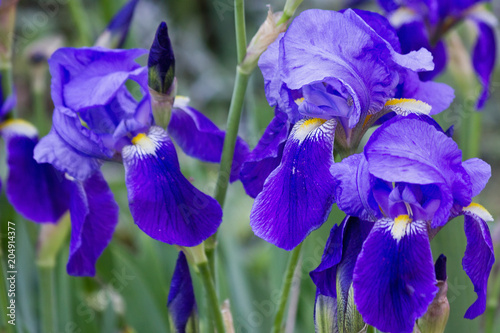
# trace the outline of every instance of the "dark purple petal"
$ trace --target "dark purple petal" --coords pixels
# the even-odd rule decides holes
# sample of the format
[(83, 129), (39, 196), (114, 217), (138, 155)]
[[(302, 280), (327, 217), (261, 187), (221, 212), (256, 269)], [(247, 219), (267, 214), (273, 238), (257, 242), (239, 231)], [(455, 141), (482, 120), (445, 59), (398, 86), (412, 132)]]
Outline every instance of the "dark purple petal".
[(480, 315), (484, 312), (486, 307), (488, 278), (495, 260), (494, 255), (494, 250), (489, 229), (486, 220), (492, 220), (488, 212), (481, 206), (473, 203), (469, 207), (464, 208), (465, 222), (464, 227), (467, 240), (467, 247), (462, 262), (463, 268), (471, 280), (478, 298), (468, 309), (465, 314), (465, 318), (473, 319)]
[(487, 163), (480, 159), (476, 158), (472, 158), (463, 162), (462, 165), (466, 171), (470, 178), (470, 181), (472, 185), (472, 197), (476, 196), (483, 190), (491, 176), (491, 166)]
[(285, 113), (278, 111), (273, 119), (267, 127), (263, 135), (256, 146), (248, 156), (241, 169), (240, 175), (240, 179), (248, 195), (254, 198), (261, 192), (265, 181), (271, 172), (280, 164), (286, 140), (288, 136), (290, 124)]
[(172, 279), (169, 292), (167, 306), (171, 316), (176, 332), (185, 332), (188, 321), (191, 316), (195, 316), (197, 312), (197, 306), (190, 273), (188, 263), (182, 250), (179, 254)]
[(474, 48), (472, 56), (474, 68), (479, 78), (480, 83), (483, 87), (483, 91), (481, 94), (477, 103), (477, 108), (481, 109), (484, 105), (489, 95), (488, 90), (491, 77), (495, 64), (496, 56), (496, 42), (494, 28), (482, 22), (477, 22), (479, 31), (478, 35), (478, 39)]
[(436, 280), (439, 281), (446, 281), (447, 279), (446, 266), (447, 259), (445, 255), (441, 254), (438, 258), (435, 263), (435, 270)]
[(401, 5), (401, 1), (393, 0), (378, 0), (377, 2), (385, 11), (390, 12), (397, 10)]
[(109, 33), (111, 39), (116, 40), (116, 43), (113, 43), (115, 48), (122, 48), (128, 33), (132, 19), (134, 14), (135, 8), (139, 0), (130, 0), (122, 7), (118, 13), (117, 12), (108, 25), (104, 33)]
[(348, 215), (354, 216), (367, 221), (375, 221), (379, 218), (382, 217), (376, 203), (374, 204), (374, 199), (372, 193), (372, 177), (368, 171), (368, 166), (365, 157), (361, 154), (355, 154), (342, 160), (342, 162), (333, 164), (331, 168), (331, 172), (334, 178), (339, 182), (335, 190), (335, 199), (338, 206), (342, 211)]
[(95, 172), (93, 176), (83, 182), (73, 181), (72, 186), (70, 204), (71, 225), (72, 225), (69, 259), (67, 265), (67, 273), (74, 276), (95, 276), (95, 263), (111, 240), (115, 228), (118, 222), (118, 214), (119, 208), (108, 185), (100, 172)]
[(134, 220), (138, 227), (151, 237), (163, 242), (184, 246), (195, 246), (215, 233), (222, 220), (222, 210), (214, 199), (196, 189), (182, 174), (180, 170), (175, 148), (165, 131), (159, 127), (153, 126), (149, 131), (148, 135), (140, 134), (133, 139), (134, 144), (125, 146), (122, 152), (126, 176), (126, 185), (128, 190), (129, 206)]
[[(219, 163), (221, 158), (225, 135), (225, 132), (221, 130), (208, 118), (200, 112), (193, 108), (187, 106), (185, 107), (173, 107), (170, 122), (168, 126), (168, 132), (175, 141), (187, 155), (208, 162)], [(232, 169), (230, 180), (234, 181), (238, 179), (240, 170), (249, 152), (248, 146), (242, 139), (238, 137), (236, 143), (233, 160)]]
[(332, 120), (325, 122), (319, 119), (312, 119), (301, 121), (295, 125), (285, 146), (281, 163), (270, 175), (267, 179), (262, 190), (254, 201), (250, 218), (250, 224), (255, 234), (267, 241), (283, 249), (291, 250), (306, 238), (309, 233), (322, 225), (326, 220), (334, 202), (334, 189), (335, 181), (330, 173), (329, 169), (333, 162), (333, 142), (336, 122)]
[(35, 222), (42, 223), (47, 222), (56, 223), (69, 208), (69, 185), (63, 174), (54, 169), (51, 165), (46, 163), (38, 164), (33, 157), (33, 150), (38, 141), (36, 129), (29, 123), (19, 120), (13, 120), (4, 124), (1, 129), (1, 134), (6, 142), (8, 172), (6, 193), (9, 200), (16, 210), (26, 218)]
[(354, 291), (354, 299), (359, 311), (367, 324), (371, 325), (384, 332), (412, 332), (416, 319), (423, 315), (432, 301), (438, 289), (435, 285), (436, 281), (428, 236), (426, 223), (422, 221), (414, 221), (407, 224), (403, 221), (384, 218), (376, 222), (364, 244), (355, 266), (353, 283)]

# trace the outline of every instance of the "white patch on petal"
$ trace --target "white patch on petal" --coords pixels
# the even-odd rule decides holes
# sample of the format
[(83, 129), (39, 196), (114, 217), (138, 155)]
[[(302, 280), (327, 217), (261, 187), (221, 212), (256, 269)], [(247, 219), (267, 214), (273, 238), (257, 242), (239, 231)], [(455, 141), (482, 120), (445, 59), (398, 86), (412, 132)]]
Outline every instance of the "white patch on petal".
[(396, 29), (400, 27), (404, 24), (409, 23), (416, 20), (417, 18), (417, 14), (412, 10), (405, 7), (402, 7), (397, 10), (390, 16), (389, 20), (392, 26)]
[(28, 122), (24, 120), (20, 119), (12, 119), (6, 121), (0, 125), (0, 132), (3, 136), (8, 138), (14, 136), (24, 136), (33, 139), (37, 138), (38, 132), (35, 126)]
[(414, 99), (407, 99), (404, 98), (400, 99), (390, 99), (385, 103), (384, 108), (393, 111), (397, 114), (404, 116), (411, 114), (422, 114), (429, 115), (432, 108), (430, 104)]
[(292, 134), (292, 138), (301, 142), (312, 132), (324, 124), (330, 129), (329, 126), (332, 125), (334, 130), (336, 122), (332, 120), (327, 123), (327, 120), (318, 118), (308, 119), (297, 122), (295, 126), (295, 130)]
[(178, 95), (174, 97), (175, 98), (173, 107), (178, 108), (180, 108), (187, 107), (190, 101), (190, 98), (186, 96)]
[(402, 237), (406, 236), (407, 230), (408, 228), (411, 223), (411, 218), (407, 215), (399, 215), (398, 217), (394, 219), (394, 225), (393, 225), (391, 230), (391, 234), (395, 240), (400, 241)]
[(463, 208), (463, 211), (468, 214), (472, 214), (475, 215), (484, 221), (489, 222), (494, 220), (491, 214), (481, 205), (473, 202), (468, 206)]
[(147, 135), (144, 133), (140, 133), (132, 139), (132, 145), (128, 145), (123, 148), (122, 153), (124, 160), (130, 157), (143, 158), (147, 156), (152, 156), (156, 157), (156, 150), (160, 145), (161, 142), (165, 141), (168, 137), (167, 133), (161, 128), (157, 126), (152, 126)]
[(64, 173), (65, 178), (70, 181), (75, 181), (76, 179), (67, 173)]

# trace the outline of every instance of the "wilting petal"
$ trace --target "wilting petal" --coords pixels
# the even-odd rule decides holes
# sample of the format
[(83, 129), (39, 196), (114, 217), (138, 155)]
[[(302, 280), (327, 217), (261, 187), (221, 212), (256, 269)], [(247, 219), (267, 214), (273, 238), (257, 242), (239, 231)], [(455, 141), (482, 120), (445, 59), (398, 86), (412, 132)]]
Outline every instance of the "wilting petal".
[(125, 146), (122, 152), (126, 175), (126, 185), (128, 190), (129, 206), (134, 220), (138, 227), (151, 237), (166, 243), (184, 246), (195, 246), (215, 233), (221, 222), (222, 216), (221, 208), (214, 199), (196, 189), (182, 174), (180, 170), (175, 148), (165, 131), (159, 127), (153, 126), (149, 131), (148, 135), (140, 134), (133, 139), (134, 144)]
[[(200, 112), (190, 107), (173, 107), (171, 118), (168, 128), (168, 132), (175, 141), (187, 155), (208, 162), (219, 163), (221, 158), (225, 135), (225, 132), (221, 130), (208, 118)], [(247, 156), (249, 151), (247, 144), (242, 139), (238, 137), (236, 143), (233, 160), (232, 169), (230, 180), (234, 181), (238, 179), (241, 167)]]
[(33, 157), (33, 150), (38, 141), (37, 132), (33, 125), (21, 120), (12, 120), (3, 124), (0, 130), (2, 136), (6, 142), (7, 148), (7, 160), (8, 170), (6, 194), (10, 202), (18, 212), (28, 219), (40, 223), (47, 222), (56, 223), (69, 207), (69, 185), (63, 174), (54, 169), (51, 165), (46, 163), (38, 164)]
[(491, 215), (480, 205), (474, 203), (464, 209), (465, 221), (464, 227), (467, 240), (467, 247), (462, 262), (463, 268), (471, 280), (478, 298), (468, 309), (465, 314), (465, 318), (473, 319), (480, 315), (484, 312), (486, 307), (488, 278), (495, 260), (494, 255), (494, 250), (489, 229), (487, 225), (486, 221), (492, 221)]
[(179, 254), (170, 287), (168, 298), (167, 306), (171, 316), (176, 332), (185, 332), (189, 318), (197, 315), (197, 306), (190, 273), (188, 263), (182, 250)]
[(339, 182), (335, 190), (335, 199), (338, 206), (342, 211), (348, 215), (354, 216), (364, 220), (375, 221), (381, 216), (373, 197), (372, 190), (372, 177), (368, 171), (368, 166), (365, 157), (361, 154), (355, 154), (344, 159), (342, 162), (333, 164), (331, 168), (331, 172), (334, 178)]
[(408, 222), (404, 217), (399, 217), (395, 220), (385, 218), (376, 222), (364, 244), (354, 270), (354, 298), (359, 311), (367, 324), (371, 325), (384, 332), (412, 332), (416, 319), (423, 315), (432, 301), (438, 289), (435, 285), (436, 281), (431, 251), (425, 222), (421, 221)]
[(470, 178), (472, 186), (472, 197), (476, 196), (483, 190), (491, 176), (491, 166), (487, 163), (480, 159), (476, 158), (472, 158), (463, 162), (462, 165), (466, 171)]
[(68, 274), (76, 276), (95, 276), (95, 264), (98, 258), (104, 250), (111, 240), (115, 228), (118, 222), (118, 214), (119, 208), (108, 185), (100, 172), (95, 172), (93, 176), (83, 182), (73, 181), (72, 185), (70, 204), (70, 212), (72, 228), (71, 235), (69, 259), (67, 265), (67, 270)]
[(481, 94), (477, 103), (477, 108), (481, 109), (484, 105), (488, 97), (488, 90), (491, 77), (495, 64), (496, 56), (496, 42), (494, 29), (488, 25), (482, 22), (477, 22), (479, 32), (477, 41), (473, 51), (473, 62), (474, 68), (479, 77), (480, 82), (483, 87), (483, 91)]
[(333, 194), (335, 181), (328, 170), (333, 163), (333, 142), (336, 122), (332, 120), (325, 122), (320, 119), (311, 119), (298, 122), (294, 127), (285, 146), (281, 163), (270, 175), (265, 182), (264, 187), (255, 200), (250, 217), (250, 224), (255, 234), (267, 241), (283, 249), (290, 250), (302, 242), (309, 233), (323, 224), (326, 220), (334, 202)]
[(254, 149), (248, 156), (241, 169), (240, 175), (240, 179), (248, 195), (254, 198), (261, 192), (265, 181), (271, 172), (280, 164), (286, 140), (288, 136), (290, 125), (286, 114), (278, 111), (273, 119), (267, 127), (263, 135)]

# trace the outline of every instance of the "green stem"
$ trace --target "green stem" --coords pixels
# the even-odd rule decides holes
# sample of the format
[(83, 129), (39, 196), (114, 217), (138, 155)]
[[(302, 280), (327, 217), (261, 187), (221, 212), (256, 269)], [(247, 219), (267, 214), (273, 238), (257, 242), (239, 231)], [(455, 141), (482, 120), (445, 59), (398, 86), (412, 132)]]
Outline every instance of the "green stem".
[(222, 154), (217, 182), (214, 197), (223, 208), (227, 191), (232, 165), (236, 140), (240, 121), (245, 92), (248, 84), (249, 75), (243, 73), (238, 69), (236, 74), (235, 83), (228, 116), (226, 134)]
[(54, 267), (44, 266), (39, 266), (40, 290), (40, 306), (42, 326), (42, 332), (52, 333), (57, 331), (56, 326), (57, 319), (56, 318), (56, 304), (54, 280)]
[(485, 328), (484, 333), (494, 333), (494, 327), (496, 316), (498, 309), (498, 300), (500, 297), (500, 273), (499, 271), (494, 281), (491, 289), (490, 287), (490, 292), (488, 296), (488, 299), (484, 316), (485, 320)]
[(246, 38), (245, 10), (244, 9), (244, 0), (234, 0), (235, 14), (235, 26), (236, 36), (237, 56), (238, 64), (242, 62), (246, 54), (247, 43)]
[(78, 34), (78, 42), (79, 46), (91, 46), (90, 35), (90, 29), (87, 23), (89, 21), (82, 4), (81, 0), (68, 0), (68, 6)]
[(218, 299), (210, 269), (208, 262), (205, 262), (198, 264), (198, 267), (203, 284), (206, 291), (208, 304), (208, 310), (212, 317), (212, 320), (218, 333), (224, 333), (225, 331), (224, 321), (220, 309), (220, 304)]
[(372, 326), (368, 326), (367, 330), (365, 331), (368, 333), (376, 333), (376, 329)]
[(302, 241), (292, 252), (288, 264), (283, 282), (278, 309), (276, 313), (272, 331), (274, 333), (280, 333), (282, 329), (282, 324), (285, 311), (292, 283), (295, 270), (299, 261), (301, 251), (303, 243)]
[[(3, 253), (1, 245), (1, 235), (0, 238), (0, 264), (1, 262), (0, 269), (0, 305), (2, 309), (6, 309), (8, 307), (9, 303), (7, 287), (7, 277), (5, 274), (7, 271), (3, 256)], [(14, 333), (14, 326), (7, 323), (7, 317), (4, 315), (0, 323), (5, 322), (5, 333)]]
[(480, 144), (482, 124), (482, 113), (475, 110), (471, 110), (471, 117), (467, 122), (466, 126), (462, 132), (462, 138), (463, 160), (475, 157), (479, 157), (480, 148)]

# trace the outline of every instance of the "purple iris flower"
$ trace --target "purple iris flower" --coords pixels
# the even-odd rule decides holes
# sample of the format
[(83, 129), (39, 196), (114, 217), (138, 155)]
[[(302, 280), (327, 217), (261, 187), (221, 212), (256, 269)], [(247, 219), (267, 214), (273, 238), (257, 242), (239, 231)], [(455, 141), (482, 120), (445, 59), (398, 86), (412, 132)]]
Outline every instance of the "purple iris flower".
[[(195, 332), (200, 330), (196, 329), (198, 325), (197, 316), (197, 306), (189, 268), (186, 257), (181, 250), (178, 257), (169, 292), (167, 306), (170, 313), (173, 326), (176, 332), (182, 333), (191, 331)], [(189, 326), (191, 330), (187, 329)]]
[(405, 55), (400, 54), (400, 46), (395, 32), (386, 19), (379, 14), (358, 10), (347, 10), (343, 13), (320, 10), (306, 10), (296, 18), (285, 33), (281, 34), (260, 58), (259, 65), (264, 76), (266, 96), (270, 105), (276, 107), (275, 117), (269, 125), (261, 139), (244, 164), (240, 176), (247, 193), (255, 199), (250, 218), (250, 223), (256, 235), (286, 250), (293, 249), (312, 231), (324, 223), (334, 202), (333, 189), (336, 183), (329, 170), (333, 162), (333, 142), (347, 151), (355, 151), (364, 132), (382, 116), (393, 111), (403, 114), (414, 112), (434, 114), (447, 108), (454, 97), (453, 90), (444, 84), (420, 81), (417, 72), (433, 69), (432, 55), (424, 49)]
[[(340, 227), (334, 226), (329, 244), (342, 244), (325, 253), (321, 264), (311, 275), (318, 288), (318, 293), (332, 297), (339, 297), (334, 284), (340, 264), (349, 267), (342, 271), (348, 286), (352, 281), (355, 303), (365, 322), (383, 331), (392, 332), (412, 332), (415, 320), (424, 314), (438, 290), (430, 246), (430, 241), (443, 226), (458, 215), (465, 215), (464, 228), (468, 243), (462, 263), (465, 271), (471, 279), (478, 297), (465, 314), (466, 318), (472, 319), (484, 312), (486, 304), (486, 290), (488, 277), (494, 262), (494, 254), (487, 222), (492, 220), (491, 215), (481, 206), (472, 202), (472, 198), (481, 192), (490, 177), (491, 170), (489, 165), (477, 158), (462, 162), (462, 154), (455, 142), (445, 134), (433, 120), (425, 116), (410, 115), (389, 120), (374, 132), (364, 149), (364, 153), (351, 156), (331, 166), (332, 175), (339, 181), (335, 191), (337, 204), (348, 216)], [(348, 231), (354, 228), (360, 229), (355, 233)]]
[(403, 53), (407, 53), (424, 47), (431, 51), (434, 57), (435, 67), (433, 71), (420, 73), (420, 78), (425, 81), (431, 80), (445, 69), (447, 61), (447, 55), (446, 46), (443, 39), (445, 34), (463, 20), (468, 19), (476, 24), (478, 31), (478, 37), (472, 53), (473, 65), (483, 89), (477, 103), (477, 108), (482, 109), (488, 97), (488, 89), (496, 58), (496, 41), (494, 29), (496, 18), (484, 9), (478, 9), (478, 5), (488, 2), (488, 0), (463, 0), (459, 1), (417, 0), (405, 0), (401, 1), (387, 0), (378, 0), (380, 5), (388, 12), (393, 14), (391, 20), (396, 28)]
[[(87, 220), (80, 218), (81, 227), (77, 228), (78, 235), (72, 236), (72, 247), (103, 249), (111, 239), (118, 218), (108, 216), (109, 206), (99, 203), (96, 186), (102, 190), (99, 194), (113, 202), (111, 193), (104, 195), (105, 182), (99, 171), (102, 164), (107, 161), (124, 163), (125, 179), (131, 213), (137, 226), (151, 237), (164, 242), (184, 246), (195, 246), (213, 234), (221, 222), (222, 210), (214, 199), (198, 190), (182, 175), (172, 137), (188, 155), (210, 162), (219, 162), (225, 133), (200, 112), (188, 106), (186, 98), (178, 98), (172, 111), (172, 120), (167, 130), (155, 125), (152, 115), (148, 83), (148, 70), (134, 61), (147, 50), (111, 50), (97, 47), (79, 49), (65, 48), (57, 50), (48, 62), (52, 76), (52, 97), (55, 107), (51, 132), (36, 146), (34, 156), (39, 163), (49, 163), (77, 184), (80, 194), (86, 193), (88, 206), (78, 210), (86, 213), (94, 221), (85, 226)], [(236, 158), (244, 159), (246, 145), (239, 140), (240, 148)], [(237, 178), (239, 170), (231, 178)], [(99, 236), (93, 235), (99, 228)]]

